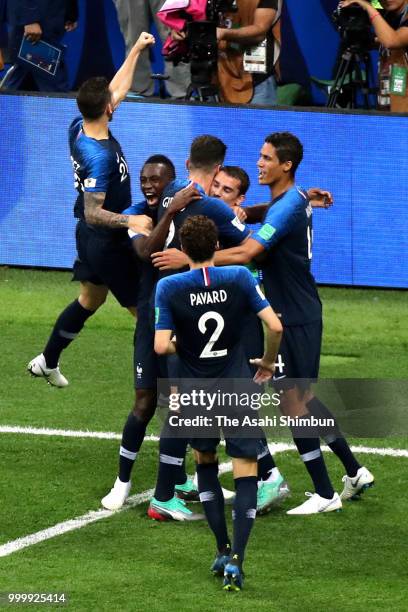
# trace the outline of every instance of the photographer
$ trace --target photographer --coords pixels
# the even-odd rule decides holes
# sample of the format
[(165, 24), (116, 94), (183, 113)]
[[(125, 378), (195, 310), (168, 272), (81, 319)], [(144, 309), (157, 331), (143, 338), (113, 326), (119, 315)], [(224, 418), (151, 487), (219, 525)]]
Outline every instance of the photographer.
[(219, 42), (218, 76), (221, 94), (223, 99), (228, 102), (272, 105), (276, 104), (277, 89), (275, 76), (276, 72), (276, 63), (279, 56), (281, 0), (237, 0), (237, 12), (224, 15), (224, 27), (217, 27), (217, 38)]
[(382, 14), (366, 0), (344, 0), (338, 5), (342, 10), (351, 5), (358, 5), (366, 11), (375, 33), (376, 39), (380, 46), (380, 62), (379, 73), (380, 79), (379, 104), (380, 108), (387, 109), (397, 112), (408, 112), (408, 90), (407, 86), (408, 64), (408, 0), (379, 0), (386, 12)]

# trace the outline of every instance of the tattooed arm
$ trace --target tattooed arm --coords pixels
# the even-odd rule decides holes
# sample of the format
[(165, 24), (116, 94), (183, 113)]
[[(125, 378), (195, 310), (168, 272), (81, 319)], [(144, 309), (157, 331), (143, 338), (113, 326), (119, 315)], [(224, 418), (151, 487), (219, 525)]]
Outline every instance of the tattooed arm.
[(85, 191), (84, 196), (84, 209), (86, 222), (92, 225), (100, 225), (112, 229), (116, 229), (125, 228), (130, 229), (137, 233), (148, 236), (153, 225), (151, 219), (145, 215), (127, 215), (115, 213), (104, 209), (103, 206), (106, 196), (106, 192), (89, 192)]

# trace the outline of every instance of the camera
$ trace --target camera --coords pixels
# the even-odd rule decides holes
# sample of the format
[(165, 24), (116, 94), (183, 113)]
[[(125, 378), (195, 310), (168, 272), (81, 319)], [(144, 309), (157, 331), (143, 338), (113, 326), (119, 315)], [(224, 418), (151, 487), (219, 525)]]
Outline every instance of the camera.
[(225, 13), (230, 13), (238, 11), (237, 0), (207, 0), (207, 4), (206, 13), (208, 21), (211, 21), (215, 23), (219, 26), (223, 26), (223, 17)]
[(371, 28), (371, 24), (367, 13), (361, 6), (349, 6), (345, 8), (339, 7), (332, 13), (332, 20), (340, 34), (346, 47), (355, 47), (360, 49), (367, 50), (372, 47), (374, 40), (374, 36)]

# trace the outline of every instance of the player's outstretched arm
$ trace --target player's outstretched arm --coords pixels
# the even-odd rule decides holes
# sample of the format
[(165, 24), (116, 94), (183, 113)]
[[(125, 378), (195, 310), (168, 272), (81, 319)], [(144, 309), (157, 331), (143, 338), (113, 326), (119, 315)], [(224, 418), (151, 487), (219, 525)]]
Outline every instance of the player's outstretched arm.
[(195, 187), (193, 182), (176, 193), (164, 214), (147, 239), (142, 241), (137, 248), (138, 255), (145, 261), (150, 261), (151, 255), (162, 250), (165, 244), (171, 223), (176, 213), (182, 210), (192, 202), (202, 197)]
[(266, 203), (262, 203), (254, 205), (245, 207), (245, 211), (247, 216), (246, 223), (252, 224), (257, 223), (262, 223), (269, 205)]
[(319, 188), (308, 188), (307, 193), (310, 204), (314, 208), (324, 208), (326, 209), (332, 206), (334, 202), (333, 198), (332, 193), (326, 190), (323, 190)]
[(258, 367), (258, 369), (254, 377), (254, 381), (259, 384), (266, 382), (272, 378), (275, 369), (275, 365), (283, 330), (281, 322), (271, 307), (269, 306), (258, 312), (259, 318), (266, 324), (266, 343), (265, 352), (262, 358), (250, 359), (250, 363)]
[(176, 354), (176, 346), (175, 342), (171, 339), (173, 335), (173, 330), (156, 330), (155, 334), (154, 347), (155, 352), (160, 355), (171, 354)]
[(155, 43), (155, 39), (150, 33), (142, 32), (123, 64), (111, 81), (109, 88), (111, 92), (113, 108), (117, 108), (120, 103), (126, 96), (132, 84), (134, 74), (139, 56), (142, 51)]
[(112, 229), (125, 228), (133, 230), (134, 232), (148, 236), (152, 228), (152, 220), (145, 215), (127, 215), (115, 213), (105, 210), (103, 206), (106, 196), (106, 192), (90, 192), (84, 191), (84, 212), (86, 222), (92, 225), (101, 225)]
[(264, 252), (264, 247), (258, 242), (251, 238), (249, 238), (239, 245), (239, 246), (224, 250), (216, 251), (215, 256), (215, 266), (246, 264), (248, 263), (257, 256)]
[(176, 270), (188, 266), (189, 262), (187, 255), (178, 249), (174, 248), (171, 248), (164, 251), (153, 253), (151, 257), (152, 259), (153, 266), (157, 268), (162, 271), (165, 270)]

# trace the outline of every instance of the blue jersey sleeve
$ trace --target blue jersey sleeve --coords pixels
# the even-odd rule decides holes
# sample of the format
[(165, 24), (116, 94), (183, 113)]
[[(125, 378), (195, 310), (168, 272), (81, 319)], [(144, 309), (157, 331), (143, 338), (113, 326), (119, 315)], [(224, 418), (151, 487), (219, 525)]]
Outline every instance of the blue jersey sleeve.
[(81, 116), (77, 116), (72, 122), (69, 128), (69, 139), (73, 139), (77, 137), (82, 128), (82, 126), (83, 120)]
[(156, 288), (155, 305), (155, 330), (174, 330), (174, 324), (169, 301), (169, 294), (168, 279), (164, 278), (159, 281)]
[(145, 214), (148, 210), (148, 206), (146, 202), (147, 201), (140, 201), (142, 202), (135, 203), (130, 206), (124, 210), (123, 209), (122, 214), (129, 215), (141, 215)]
[(256, 313), (260, 312), (262, 310), (271, 305), (265, 297), (258, 283), (251, 273), (248, 269), (243, 267), (241, 272), (241, 276), (240, 280), (242, 288), (244, 289), (248, 297), (251, 309)]
[(112, 168), (112, 155), (107, 149), (100, 147), (96, 150), (89, 147), (85, 169), (84, 186), (84, 190), (88, 192), (102, 192), (106, 193), (108, 190)]
[(219, 199), (213, 198), (205, 198), (203, 201), (203, 213), (214, 221), (218, 229), (220, 241), (221, 241), (224, 248), (236, 246), (242, 242), (249, 236), (250, 232), (249, 228), (238, 219), (229, 206)]
[[(145, 200), (140, 202), (135, 203), (130, 206), (124, 210), (121, 214), (128, 215), (140, 215), (147, 214), (148, 210), (148, 205)], [(129, 229), (128, 232), (129, 237), (133, 240), (140, 238), (144, 234), (137, 233)]]
[(291, 231), (304, 216), (306, 207), (308, 203), (306, 195), (302, 193), (299, 189), (295, 188), (287, 193), (275, 204), (270, 207), (261, 228), (251, 237), (257, 241), (267, 250), (271, 248), (275, 245), (287, 234)]

